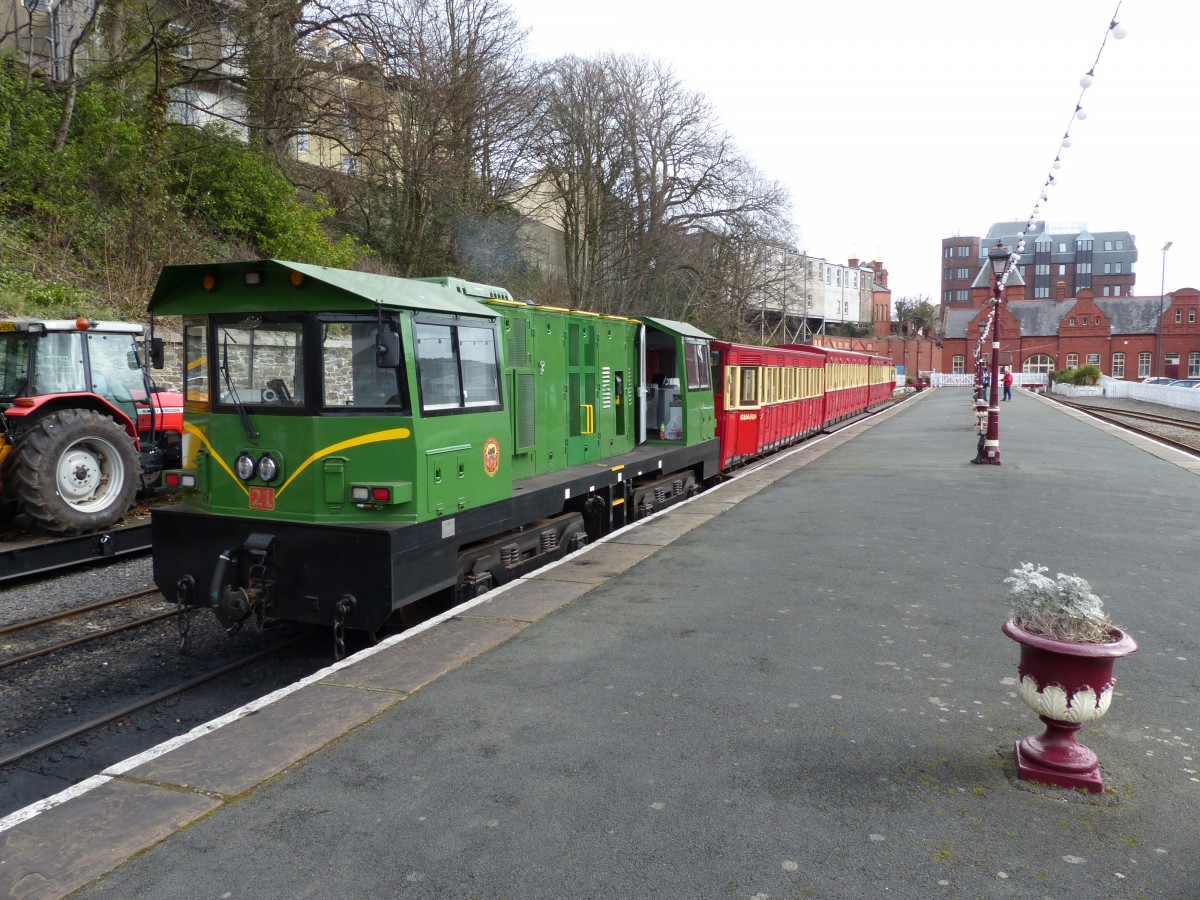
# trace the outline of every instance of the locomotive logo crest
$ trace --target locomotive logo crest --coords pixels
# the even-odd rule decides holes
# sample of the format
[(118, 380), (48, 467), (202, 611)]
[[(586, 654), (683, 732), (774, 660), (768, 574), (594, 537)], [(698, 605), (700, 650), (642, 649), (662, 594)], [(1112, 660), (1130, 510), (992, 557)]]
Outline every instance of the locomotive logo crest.
[(484, 468), (488, 476), (491, 477), (495, 475), (498, 469), (500, 461), (500, 447), (496, 438), (488, 438), (484, 444), (483, 453)]

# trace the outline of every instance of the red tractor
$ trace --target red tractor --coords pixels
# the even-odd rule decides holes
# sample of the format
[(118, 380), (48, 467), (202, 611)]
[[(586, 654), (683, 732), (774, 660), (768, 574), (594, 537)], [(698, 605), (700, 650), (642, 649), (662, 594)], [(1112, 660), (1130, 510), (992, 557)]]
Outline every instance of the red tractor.
[(154, 490), (163, 469), (179, 467), (183, 420), (183, 399), (181, 393), (160, 391), (152, 384), (147, 363), (163, 367), (162, 339), (141, 342), (141, 325), (79, 320), (0, 319), (0, 519), (24, 513), (35, 527), (53, 533), (72, 534), (107, 529), (126, 514), (140, 490)]

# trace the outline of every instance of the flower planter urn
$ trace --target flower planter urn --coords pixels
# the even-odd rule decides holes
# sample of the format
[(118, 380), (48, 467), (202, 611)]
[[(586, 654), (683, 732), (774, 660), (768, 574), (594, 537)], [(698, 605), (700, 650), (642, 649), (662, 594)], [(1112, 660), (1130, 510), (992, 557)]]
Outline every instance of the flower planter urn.
[(1098, 793), (1103, 787), (1097, 754), (1076, 740), (1076, 732), (1085, 724), (1103, 716), (1110, 706), (1114, 682), (1112, 671), (1114, 661), (1137, 650), (1137, 643), (1121, 629), (1112, 629), (1115, 641), (1104, 643), (1083, 643), (1060, 640), (1026, 631), (1016, 620), (1008, 620), (1003, 627), (1004, 633), (1021, 645), (1019, 693), (1023, 702), (1039, 715), (1047, 729), (1040, 735), (1031, 735), (1015, 743), (1015, 753), (1019, 778), (1070, 788), (1083, 788)]

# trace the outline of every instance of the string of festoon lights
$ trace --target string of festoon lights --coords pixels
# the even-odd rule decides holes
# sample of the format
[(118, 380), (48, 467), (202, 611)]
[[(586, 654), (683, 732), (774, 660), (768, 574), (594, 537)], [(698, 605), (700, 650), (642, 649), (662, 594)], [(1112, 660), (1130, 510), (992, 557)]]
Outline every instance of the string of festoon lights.
[[(1096, 70), (1110, 34), (1114, 40), (1122, 40), (1129, 31), (1116, 19), (1122, 3), (1118, 2), (1092, 66), (1079, 80), (1081, 91), (1065, 130), (1058, 150), (1015, 249), (1011, 251), (1003, 273), (997, 277), (996, 287), (1002, 295), (1008, 279), (1024, 253), (1026, 236), (1035, 230), (1037, 218), (1042, 210), (1042, 206), (1048, 202), (1050, 193), (1058, 183), (1055, 173), (1061, 169), (1063, 152), (1072, 145), (1071, 125), (1088, 117), (1083, 104), (1084, 95), (1094, 82)], [(976, 367), (978, 372), (985, 341), (992, 332), (995, 317), (998, 311), (998, 305), (993, 303), (984, 327), (981, 331), (975, 352)]]

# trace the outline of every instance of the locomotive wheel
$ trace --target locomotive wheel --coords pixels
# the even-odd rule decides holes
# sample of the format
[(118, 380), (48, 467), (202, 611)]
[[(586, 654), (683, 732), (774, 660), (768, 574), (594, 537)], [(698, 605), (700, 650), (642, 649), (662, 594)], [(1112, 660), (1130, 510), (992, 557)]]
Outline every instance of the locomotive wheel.
[(121, 519), (132, 503), (138, 484), (138, 462), (133, 445), (123, 428), (111, 419), (90, 410), (68, 409), (46, 416), (25, 435), (14, 452), (19, 455), (12, 469), (15, 493), (25, 513), (39, 528), (54, 533), (76, 533), (107, 528)]

